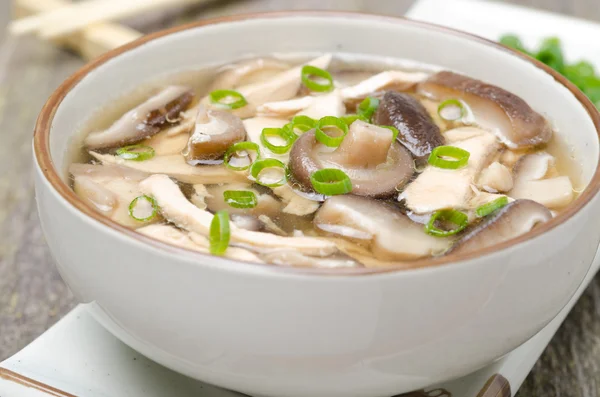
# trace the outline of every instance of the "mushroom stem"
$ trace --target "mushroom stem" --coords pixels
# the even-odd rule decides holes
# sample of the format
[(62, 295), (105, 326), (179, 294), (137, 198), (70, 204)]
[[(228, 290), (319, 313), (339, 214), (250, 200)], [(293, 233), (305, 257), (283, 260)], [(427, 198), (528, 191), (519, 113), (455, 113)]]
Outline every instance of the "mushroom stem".
[(360, 120), (357, 120), (352, 123), (348, 134), (333, 155), (332, 161), (338, 160), (345, 166), (367, 168), (372, 168), (387, 161), (388, 153), (393, 141), (393, 133), (388, 129), (369, 124)]

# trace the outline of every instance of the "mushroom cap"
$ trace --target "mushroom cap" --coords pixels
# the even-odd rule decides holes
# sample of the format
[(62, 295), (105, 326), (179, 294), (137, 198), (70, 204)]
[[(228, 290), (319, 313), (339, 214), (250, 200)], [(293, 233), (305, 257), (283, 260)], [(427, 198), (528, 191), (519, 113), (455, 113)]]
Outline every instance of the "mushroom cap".
[(540, 114), (536, 112), (520, 97), (501, 88), (463, 75), (448, 71), (443, 71), (435, 74), (417, 86), (418, 93), (435, 100), (459, 99), (466, 103), (475, 117), (475, 122), (482, 127), (491, 131), (507, 146), (511, 148), (522, 148), (531, 147), (548, 142), (552, 135), (552, 129), (548, 122)]
[(189, 139), (187, 146), (182, 153), (188, 164), (193, 165), (205, 163), (214, 163), (216, 160), (221, 159), (229, 147), (238, 142), (245, 140), (246, 136), (246, 131), (240, 118), (230, 112), (221, 110), (208, 109), (201, 104), (196, 121), (195, 129)]
[[(373, 164), (368, 167), (364, 167), (352, 165), (351, 158), (338, 150), (331, 152), (318, 142), (315, 136), (315, 131), (311, 130), (305, 133), (296, 140), (290, 152), (289, 169), (293, 180), (302, 186), (303, 190), (314, 191), (309, 177), (315, 172), (324, 168), (334, 168), (339, 169), (346, 173), (352, 182), (352, 194), (377, 198), (384, 198), (393, 196), (402, 187), (408, 182), (414, 173), (414, 165), (412, 157), (406, 148), (397, 142), (392, 142), (385, 162), (380, 164)], [(370, 150), (364, 150), (365, 155)]]
[(381, 260), (411, 260), (436, 254), (445, 251), (449, 245), (449, 239), (427, 235), (421, 224), (415, 223), (397, 209), (385, 203), (368, 198), (349, 195), (329, 197), (318, 211), (314, 219), (314, 226), (323, 232), (367, 245), (374, 256)]
[(408, 94), (390, 91), (387, 91), (384, 95), (377, 110), (373, 116), (373, 122), (378, 125), (392, 126), (399, 130), (398, 140), (417, 158), (423, 158), (429, 155), (434, 148), (444, 144), (444, 139), (439, 128), (432, 119), (423, 105), (415, 98)]
[(169, 86), (123, 115), (107, 129), (90, 133), (86, 138), (84, 143), (88, 149), (108, 149), (138, 142), (157, 134), (163, 127), (179, 122), (179, 115), (190, 106), (194, 98), (194, 93), (191, 88), (184, 86)]
[(448, 253), (461, 253), (473, 251), (497, 244), (517, 237), (530, 231), (539, 223), (544, 223), (552, 219), (552, 213), (544, 206), (534, 201), (525, 199), (521, 199), (512, 202), (495, 212), (489, 215), (479, 222), (470, 226), (462, 233), (460, 238), (451, 249)]

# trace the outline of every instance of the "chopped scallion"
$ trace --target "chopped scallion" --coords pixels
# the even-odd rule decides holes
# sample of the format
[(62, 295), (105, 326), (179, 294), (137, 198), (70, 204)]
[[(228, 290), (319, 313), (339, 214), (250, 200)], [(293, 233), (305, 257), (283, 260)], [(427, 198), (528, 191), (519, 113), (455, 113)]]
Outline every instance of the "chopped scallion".
[(125, 160), (138, 161), (142, 161), (150, 159), (155, 156), (155, 152), (154, 148), (144, 145), (138, 144), (124, 147), (117, 149), (116, 154), (121, 158)]
[(242, 209), (249, 208), (254, 208), (258, 203), (257, 198), (254, 192), (245, 190), (225, 190), (223, 194), (224, 201), (230, 206), (234, 208)]
[(327, 92), (332, 90), (334, 86), (333, 83), (333, 79), (330, 73), (323, 69), (313, 66), (309, 65), (305, 65), (302, 69), (301, 74), (301, 79), (303, 83), (306, 87), (312, 91), (321, 92)]
[[(348, 132), (348, 124), (341, 119), (333, 116), (327, 116), (320, 119), (317, 124), (315, 131), (315, 136), (318, 141), (325, 145), (329, 147), (335, 147), (339, 146)], [(339, 131), (338, 136), (332, 136), (326, 133), (324, 129), (330, 129), (333, 128)]]
[(209, 96), (211, 103), (217, 107), (224, 109), (229, 109), (234, 110), (243, 107), (247, 105), (247, 101), (242, 94), (236, 91), (232, 90), (215, 90), (210, 93)]
[[(296, 135), (300, 135), (305, 132), (311, 129), (316, 127), (317, 121), (307, 116), (303, 115), (300, 115), (293, 117), (290, 123), (286, 124), (285, 128), (289, 131)], [(300, 133), (297, 132), (298, 129)]]
[(210, 252), (214, 255), (223, 255), (229, 246), (230, 236), (229, 216), (227, 211), (219, 211), (214, 214), (210, 227), (209, 240)]
[[(268, 187), (275, 187), (283, 185), (287, 182), (286, 167), (284, 163), (279, 160), (272, 158), (256, 160), (251, 167), (250, 172), (256, 183)], [(268, 171), (270, 175), (277, 172), (277, 176), (274, 178), (266, 174)]]
[[(447, 210), (440, 210), (433, 213), (429, 221), (425, 227), (425, 231), (429, 234), (438, 237), (445, 237), (453, 235), (463, 230), (468, 224), (468, 216), (462, 212), (455, 210), (445, 209)], [(443, 230), (434, 225), (437, 221), (441, 221), (454, 224), (456, 228), (448, 230)]]
[(352, 183), (349, 177), (342, 171), (338, 169), (329, 169), (322, 169), (315, 172), (310, 176), (310, 180), (314, 189), (318, 193), (328, 196), (338, 195), (350, 193), (352, 190)]
[[(130, 217), (137, 221), (142, 222), (147, 222), (151, 220), (157, 216), (158, 212), (158, 206), (155, 200), (151, 197), (146, 195), (142, 195), (137, 197), (133, 199), (129, 205), (128, 210)], [(139, 212), (145, 212), (150, 214), (148, 215), (145, 214), (140, 216)]]
[[(268, 149), (272, 152), (276, 154), (283, 154), (288, 152), (296, 139), (296, 135), (290, 131), (286, 128), (264, 128), (260, 136), (261, 143)], [(281, 144), (275, 144), (268, 139), (271, 137), (276, 137), (283, 141)]]
[(438, 107), (438, 113), (441, 118), (448, 121), (455, 121), (459, 120), (463, 118), (467, 115), (467, 110), (464, 104), (460, 100), (456, 99), (449, 99), (442, 102)]
[[(226, 152), (224, 156), (224, 164), (229, 168), (236, 171), (240, 171), (248, 169), (252, 164), (252, 160), (248, 151), (253, 151), (256, 155), (256, 159), (260, 159), (260, 149), (257, 143), (245, 141), (243, 142), (239, 142), (231, 146)], [(239, 165), (235, 162), (238, 162), (243, 158), (247, 159), (248, 164)]]
[(476, 210), (476, 215), (479, 217), (484, 217), (494, 212), (508, 204), (508, 197), (504, 196), (480, 206)]
[[(428, 159), (428, 163), (436, 167), (444, 169), (457, 169), (465, 167), (468, 163), (470, 153), (467, 151), (457, 147), (451, 146), (439, 146), (434, 148)], [(445, 158), (452, 158), (450, 160)]]
[(380, 102), (378, 98), (372, 97), (367, 97), (360, 103), (357, 109), (358, 114), (363, 116), (367, 121), (370, 121), (373, 115), (377, 109)]

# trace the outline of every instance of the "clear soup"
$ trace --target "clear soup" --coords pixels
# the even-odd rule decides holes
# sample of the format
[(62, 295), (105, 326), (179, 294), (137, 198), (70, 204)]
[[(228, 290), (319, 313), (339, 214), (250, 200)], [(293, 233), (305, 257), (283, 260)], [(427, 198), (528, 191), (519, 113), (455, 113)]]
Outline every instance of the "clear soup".
[(422, 258), (475, 251), (519, 236), (548, 221), (572, 202), (580, 189), (580, 170), (569, 147), (562, 143), (547, 119), (517, 96), (489, 83), (445, 70), (396, 68), (387, 63), (347, 62), (329, 53), (311, 60), (269, 57), (247, 59), (218, 67), (209, 67), (147, 84), (103, 109), (87, 124), (74, 148), (69, 172), (75, 193), (92, 207), (121, 225), (169, 244), (239, 260), (285, 266), (330, 267), (401, 266)]

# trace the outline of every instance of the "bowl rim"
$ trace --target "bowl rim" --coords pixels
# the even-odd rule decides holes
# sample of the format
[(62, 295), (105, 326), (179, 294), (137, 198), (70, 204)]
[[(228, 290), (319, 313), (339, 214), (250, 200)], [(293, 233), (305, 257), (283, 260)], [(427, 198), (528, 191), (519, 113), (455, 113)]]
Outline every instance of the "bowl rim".
[[(434, 30), (460, 38), (480, 43), (508, 53), (526, 61), (550, 75), (557, 82), (569, 90), (587, 112), (596, 130), (600, 146), (600, 113), (589, 99), (573, 84), (566, 78), (543, 63), (503, 45), (470, 33), (427, 22), (418, 21), (399, 16), (391, 16), (361, 12), (347, 11), (293, 10), (249, 13), (211, 18), (176, 26), (146, 35), (102, 55), (83, 66), (63, 82), (52, 94), (43, 107), (35, 125), (33, 139), (34, 157), (45, 179), (60, 196), (82, 214), (124, 235), (161, 250), (166, 250), (180, 255), (184, 254), (216, 259), (212, 255), (173, 245), (145, 235), (121, 225), (96, 211), (79, 198), (71, 188), (61, 177), (50, 156), (49, 145), (51, 127), (55, 113), (68, 93), (84, 78), (92, 71), (114, 58), (154, 40), (183, 31), (223, 23), (237, 23), (252, 19), (273, 19), (295, 17), (323, 17), (346, 18), (361, 20), (371, 20), (408, 25)], [(577, 213), (595, 197), (600, 189), (600, 158), (589, 183), (581, 194), (563, 211), (550, 221), (516, 238), (485, 248), (463, 254), (458, 254), (448, 257), (426, 258), (408, 262), (398, 262), (387, 267), (342, 268), (338, 269), (302, 267), (289, 267), (221, 258), (221, 262), (240, 263), (272, 272), (280, 272), (304, 275), (365, 275), (400, 272), (406, 272), (408, 268), (416, 271), (447, 264), (463, 262), (495, 253), (520, 244), (539, 236), (553, 229)]]

